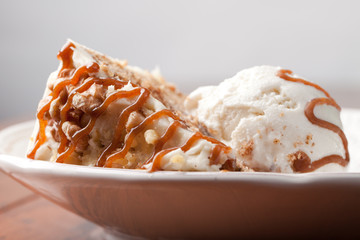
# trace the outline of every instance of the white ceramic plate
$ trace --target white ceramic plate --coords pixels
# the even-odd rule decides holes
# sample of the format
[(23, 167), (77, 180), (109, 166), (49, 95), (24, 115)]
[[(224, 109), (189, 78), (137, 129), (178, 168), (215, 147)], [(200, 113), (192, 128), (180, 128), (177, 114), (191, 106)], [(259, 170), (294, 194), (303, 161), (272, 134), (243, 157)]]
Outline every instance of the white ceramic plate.
[(34, 191), (65, 208), (104, 227), (108, 231), (117, 236), (163, 239), (214, 238), (254, 238), (258, 237), (277, 238), (320, 236), (340, 237), (360, 235), (357, 229), (360, 223), (360, 148), (360, 110), (345, 109), (342, 113), (344, 128), (348, 138), (351, 161), (348, 173), (319, 173), (297, 174), (255, 173), (227, 172), (171, 172), (163, 171), (152, 173), (136, 170), (106, 169), (53, 163), (27, 159), (23, 157), (34, 122), (28, 122), (12, 126), (0, 132), (0, 169)]

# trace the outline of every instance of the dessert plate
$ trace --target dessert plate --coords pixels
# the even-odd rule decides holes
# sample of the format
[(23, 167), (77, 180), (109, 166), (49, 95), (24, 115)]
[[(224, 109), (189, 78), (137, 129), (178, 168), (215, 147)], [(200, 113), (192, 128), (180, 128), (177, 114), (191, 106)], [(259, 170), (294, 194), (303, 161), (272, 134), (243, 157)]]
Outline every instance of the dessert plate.
[(360, 110), (352, 109), (343, 109), (342, 116), (345, 132), (348, 138), (351, 161), (348, 173), (318, 173), (296, 174), (225, 172), (176, 172), (162, 171), (151, 173), (139, 170), (110, 169), (61, 164), (28, 159), (24, 158), (27, 143), (35, 122), (27, 122), (12, 126), (0, 132), (0, 169), (27, 187), (59, 205), (101, 226), (111, 234), (127, 238), (174, 239), (252, 238), (263, 237), (271, 238), (306, 237), (310, 236), (331, 237), (360, 236), (358, 225), (360, 221), (360, 145)]

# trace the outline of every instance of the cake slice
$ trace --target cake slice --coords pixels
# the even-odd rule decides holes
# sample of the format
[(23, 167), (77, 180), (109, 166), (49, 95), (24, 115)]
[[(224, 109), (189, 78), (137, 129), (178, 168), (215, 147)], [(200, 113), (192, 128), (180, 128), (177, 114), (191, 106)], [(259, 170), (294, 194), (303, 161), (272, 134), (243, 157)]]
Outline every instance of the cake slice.
[(242, 170), (236, 164), (231, 148), (213, 138), (203, 135), (190, 121), (186, 121), (183, 109), (184, 96), (172, 85), (164, 81), (159, 73), (152, 73), (127, 65), (126, 61), (120, 61), (101, 54), (69, 40), (59, 53), (58, 58), (61, 63), (57, 71), (50, 75), (44, 95), (39, 104), (35, 129), (30, 141), (27, 156), (29, 158), (64, 163), (102, 167), (110, 167), (131, 169), (164, 170), (199, 171)]

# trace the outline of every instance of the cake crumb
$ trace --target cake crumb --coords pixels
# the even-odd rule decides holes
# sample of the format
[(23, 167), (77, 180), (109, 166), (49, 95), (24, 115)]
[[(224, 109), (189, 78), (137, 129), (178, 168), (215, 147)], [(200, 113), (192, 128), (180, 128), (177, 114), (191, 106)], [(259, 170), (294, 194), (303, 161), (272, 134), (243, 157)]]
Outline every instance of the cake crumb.
[(170, 161), (173, 163), (179, 164), (183, 164), (185, 161), (184, 157), (181, 155), (177, 154), (173, 156), (170, 158)]
[(144, 116), (143, 116), (137, 111), (132, 112), (130, 115), (129, 114), (128, 120), (125, 127), (126, 127), (126, 131), (129, 132), (131, 131), (131, 129), (137, 126), (144, 120)]
[(249, 156), (251, 155), (253, 150), (254, 144), (253, 140), (252, 140), (245, 142), (241, 143), (240, 149), (238, 151), (239, 155), (245, 157), (245, 156)]
[(298, 148), (296, 147), (303, 145), (303, 143), (304, 142), (298, 141), (293, 144), (294, 148)]
[(305, 143), (308, 144), (310, 144), (310, 142), (312, 139), (312, 134), (308, 134), (306, 137)]
[(149, 144), (154, 144), (158, 141), (159, 137), (155, 130), (151, 129), (147, 130), (146, 130), (144, 134), (145, 141)]

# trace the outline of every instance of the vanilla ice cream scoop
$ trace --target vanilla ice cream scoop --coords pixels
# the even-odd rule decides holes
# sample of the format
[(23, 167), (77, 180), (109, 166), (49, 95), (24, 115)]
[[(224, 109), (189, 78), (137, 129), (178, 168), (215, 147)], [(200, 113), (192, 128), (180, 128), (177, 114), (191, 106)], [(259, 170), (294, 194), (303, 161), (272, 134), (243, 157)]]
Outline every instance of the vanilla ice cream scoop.
[(284, 70), (279, 67), (260, 66), (244, 70), (238, 73), (234, 77), (225, 80), (217, 86), (200, 87), (187, 97), (185, 104), (187, 110), (209, 134), (217, 138), (230, 146), (235, 150), (238, 161), (257, 171), (285, 172), (340, 171), (345, 171), (349, 161), (346, 138), (342, 130), (342, 124), (340, 118), (340, 108), (327, 92), (317, 85), (302, 79), (294, 75), (288, 70)]

